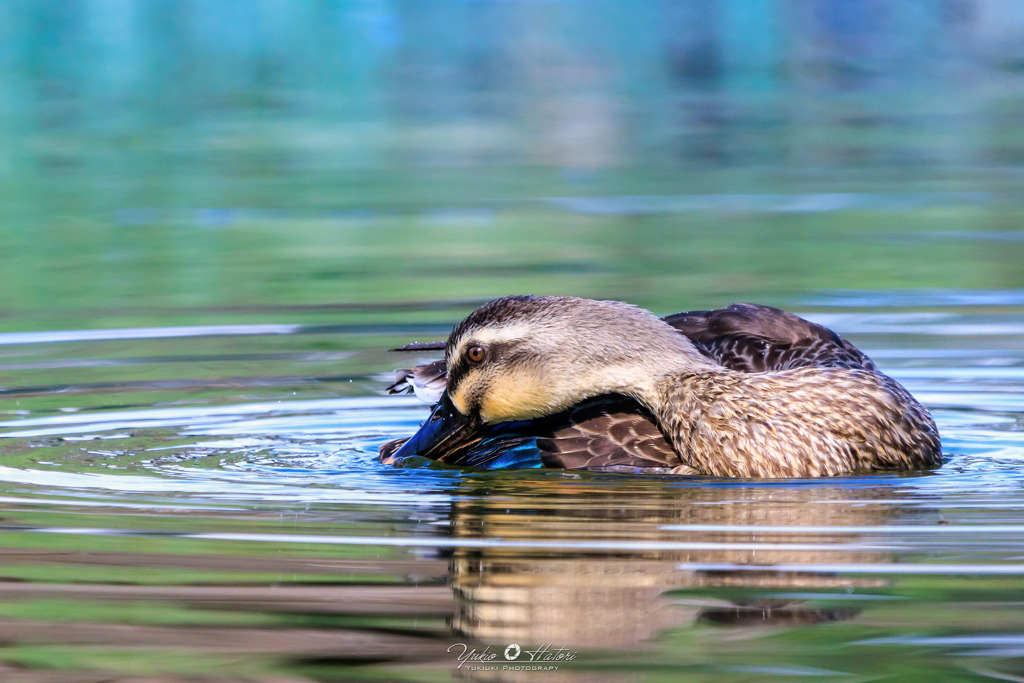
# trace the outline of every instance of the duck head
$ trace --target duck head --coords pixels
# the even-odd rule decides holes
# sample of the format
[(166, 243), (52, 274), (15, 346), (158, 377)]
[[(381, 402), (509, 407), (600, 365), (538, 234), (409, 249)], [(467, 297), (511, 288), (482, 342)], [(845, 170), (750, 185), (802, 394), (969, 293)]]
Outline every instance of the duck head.
[(715, 366), (700, 354), (689, 339), (651, 313), (626, 303), (557, 296), (509, 296), (484, 304), (455, 327), (446, 344), (447, 389), (426, 423), (393, 457), (398, 458), (415, 454), (441, 461), (457, 459), (457, 453), (478, 443), (492, 425), (540, 418), (552, 415), (587, 399), (606, 394), (622, 394), (650, 404), (656, 383), (668, 374)]

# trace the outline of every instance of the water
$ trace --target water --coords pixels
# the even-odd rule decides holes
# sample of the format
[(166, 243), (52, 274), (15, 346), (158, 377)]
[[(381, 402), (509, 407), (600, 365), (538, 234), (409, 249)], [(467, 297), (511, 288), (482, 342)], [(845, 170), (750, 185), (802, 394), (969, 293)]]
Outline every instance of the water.
[[(327, 3), (54, 0), (0, 3), (0, 680), (39, 683), (98, 681), (568, 680), (1024, 680), (1024, 273), (1023, 4), (994, 0), (847, 3), (830, 0), (528, 2), (367, 0)], [(774, 483), (560, 472), (470, 473), (424, 463), (393, 470), (375, 460), (380, 443), (412, 433), (428, 411), (412, 398), (382, 396), (388, 370), (412, 360), (385, 351), (412, 340), (439, 340), (477, 303), (514, 292), (623, 299), (663, 314), (750, 300), (801, 312), (851, 338), (934, 411), (949, 460), (933, 473)], [(500, 670), (501, 666), (558, 666), (557, 671)]]
[[(5, 677), (52, 681), (123, 672), (160, 678), (293, 680), (396, 679), (523, 680), (544, 674), (554, 680), (708, 678), (750, 680), (777, 677), (966, 679), (1019, 677), (1024, 663), (1024, 337), (1020, 303), (1003, 292), (889, 293), (899, 306), (884, 306), (868, 291), (808, 295), (805, 314), (852, 338), (935, 412), (949, 461), (935, 472), (792, 481), (736, 481), (571, 472), (466, 472), (424, 463), (398, 470), (379, 465), (375, 454), (382, 441), (412, 433), (428, 409), (413, 398), (381, 396), (385, 379), (373, 368), (408, 360), (385, 355), (395, 333), (375, 325), (340, 327), (282, 324), (114, 329), (0, 335), (7, 410), (0, 420), (0, 558), (0, 624)], [(416, 322), (421, 310), (391, 311), (392, 323), (413, 320), (398, 336), (427, 339), (443, 337), (443, 325)], [(454, 321), (466, 305), (430, 304)], [(504, 659), (511, 643), (522, 650), (515, 662)], [(558, 670), (504, 670), (524, 663)]]

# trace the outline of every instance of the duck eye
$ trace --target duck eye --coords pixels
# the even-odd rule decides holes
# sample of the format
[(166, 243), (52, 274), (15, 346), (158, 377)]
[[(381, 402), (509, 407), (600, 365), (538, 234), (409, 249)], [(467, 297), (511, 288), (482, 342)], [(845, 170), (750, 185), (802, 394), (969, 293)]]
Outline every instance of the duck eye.
[(466, 356), (469, 362), (476, 364), (482, 362), (486, 357), (486, 349), (481, 346), (470, 346), (467, 351)]

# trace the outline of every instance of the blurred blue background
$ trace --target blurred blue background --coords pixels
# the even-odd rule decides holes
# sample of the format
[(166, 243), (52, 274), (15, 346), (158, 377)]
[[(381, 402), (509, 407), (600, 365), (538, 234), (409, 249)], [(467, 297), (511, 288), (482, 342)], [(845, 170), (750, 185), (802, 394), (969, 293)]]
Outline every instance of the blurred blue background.
[(628, 299), (664, 312), (744, 298), (784, 304), (825, 289), (1016, 288), (1024, 285), (1019, 223), (1024, 137), (1024, 5), (1013, 0), (665, 0), (637, 3), (620, 0), (391, 0), (286, 2), (282, 0), (6, 0), (0, 4), (0, 313), (0, 325), (17, 329), (224, 316), (207, 308), (482, 299), (511, 292), (557, 292)]

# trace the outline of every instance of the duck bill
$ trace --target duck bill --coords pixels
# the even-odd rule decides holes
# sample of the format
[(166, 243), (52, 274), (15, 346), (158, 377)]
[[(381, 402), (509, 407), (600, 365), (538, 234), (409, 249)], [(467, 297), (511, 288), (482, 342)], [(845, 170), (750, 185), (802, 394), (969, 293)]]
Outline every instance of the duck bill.
[(409, 456), (418, 456), (440, 461), (456, 464), (460, 456), (480, 441), (480, 422), (461, 414), (453, 405), (447, 392), (444, 392), (428, 419), (414, 435), (382, 459), (385, 464), (394, 464)]

